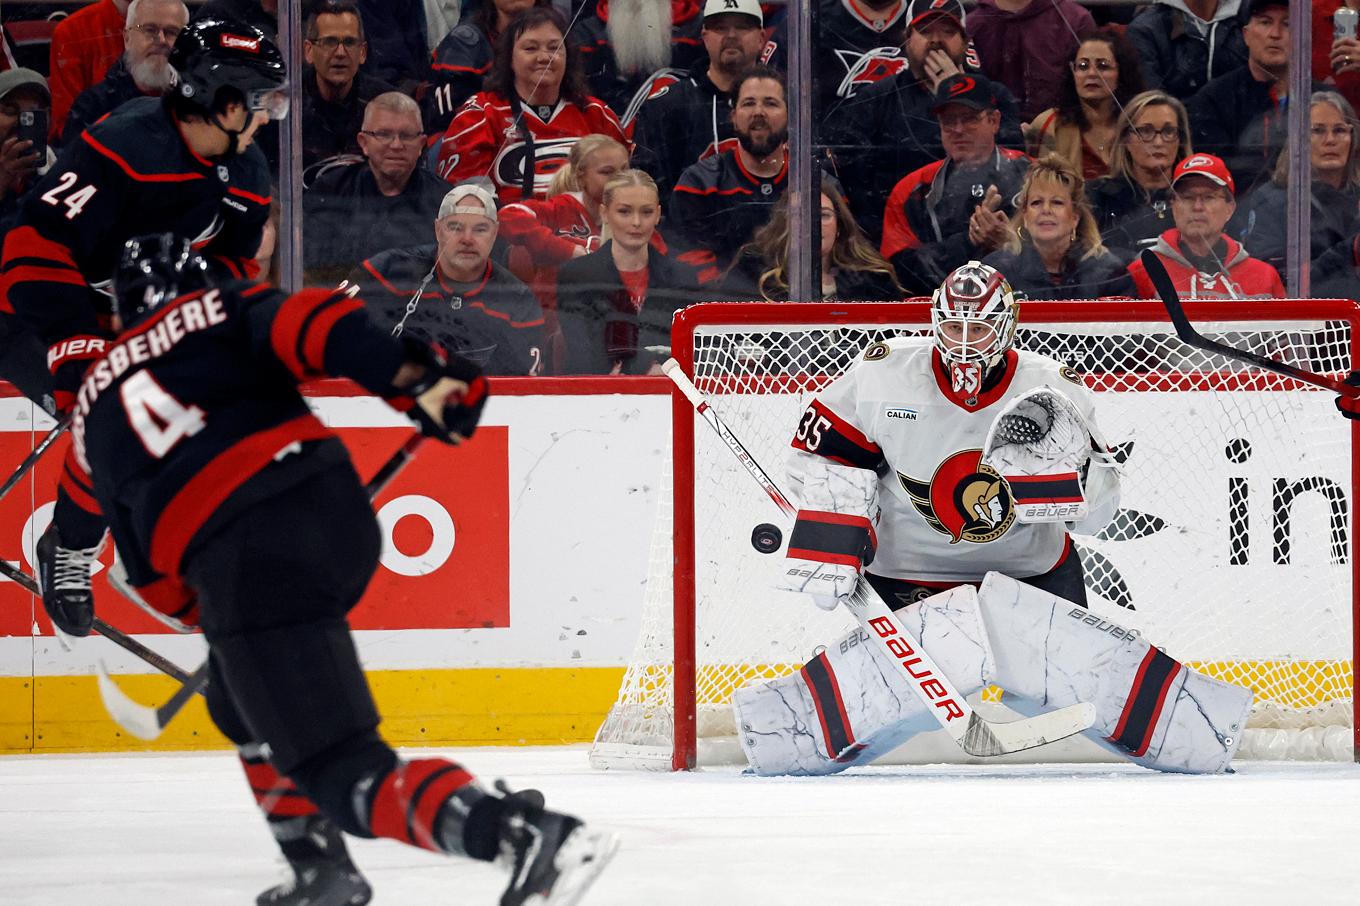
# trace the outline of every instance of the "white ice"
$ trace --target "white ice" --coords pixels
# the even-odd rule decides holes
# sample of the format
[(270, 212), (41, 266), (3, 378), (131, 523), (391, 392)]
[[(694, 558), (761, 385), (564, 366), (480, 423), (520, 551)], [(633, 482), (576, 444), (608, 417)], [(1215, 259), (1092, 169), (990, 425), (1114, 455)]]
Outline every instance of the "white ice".
[[(707, 906), (786, 904), (1051, 904), (1148, 903), (1321, 904), (1360, 903), (1355, 874), (1360, 845), (1360, 766), (1245, 762), (1234, 776), (1163, 776), (1125, 765), (868, 768), (822, 779), (758, 779), (723, 769), (676, 775), (591, 771), (584, 747), (447, 750), (481, 777), (544, 790), (551, 804), (620, 831), (624, 847), (584, 903)], [(8, 906), (244, 906), (285, 874), (232, 755), (206, 754), (0, 757), (0, 902)], [(382, 840), (352, 842), (356, 861), (375, 885), (377, 906), (497, 903), (503, 876), (492, 866), (443, 858)]]

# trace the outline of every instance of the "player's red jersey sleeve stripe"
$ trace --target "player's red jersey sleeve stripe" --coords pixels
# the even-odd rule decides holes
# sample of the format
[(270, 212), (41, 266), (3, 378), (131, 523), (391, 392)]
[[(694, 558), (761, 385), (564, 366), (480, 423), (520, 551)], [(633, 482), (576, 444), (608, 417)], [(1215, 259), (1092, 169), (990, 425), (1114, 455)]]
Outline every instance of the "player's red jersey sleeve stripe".
[(1134, 757), (1141, 757), (1146, 753), (1172, 683), (1181, 669), (1179, 662), (1155, 648), (1150, 647), (1139, 668), (1114, 733), (1108, 739), (1128, 750)]
[(78, 271), (55, 267), (28, 265), (19, 265), (6, 270), (0, 277), (0, 309), (10, 314), (15, 312), (10, 296), (12, 289), (19, 284), (28, 283), (52, 283), (84, 287), (88, 285)]
[(160, 514), (152, 533), (149, 558), (156, 571), (168, 576), (179, 575), (182, 555), (195, 534), (224, 500), (249, 478), (272, 461), (277, 452), (289, 443), (323, 439), (335, 436), (309, 413), (247, 436), (217, 455), (176, 493)]
[(346, 314), (362, 308), (362, 303), (333, 290), (317, 289), (303, 289), (284, 301), (275, 317), (271, 330), (271, 343), (275, 353), (290, 371), (300, 379), (321, 376), (323, 372), (325, 343), (335, 322)]
[(262, 206), (269, 206), (272, 202), (272, 196), (264, 196), (236, 187), (228, 187), (228, 193), (234, 195), (244, 198)]
[(92, 136), (87, 129), (81, 136), (93, 149), (113, 162), (129, 176), (136, 181), (147, 182), (181, 182), (202, 179), (206, 178), (200, 173), (160, 173), (144, 174), (134, 169), (124, 158), (105, 146)]
[(60, 264), (78, 271), (78, 267), (69, 248), (61, 243), (44, 237), (32, 226), (19, 226), (9, 232), (5, 238), (4, 258), (7, 262), (23, 258), (34, 258)]
[(813, 419), (802, 438), (795, 436), (792, 443), (793, 447), (838, 463), (858, 468), (875, 469), (883, 462), (882, 449), (857, 428), (836, 414), (818, 399), (814, 399), (808, 406), (816, 414), (803, 417)]

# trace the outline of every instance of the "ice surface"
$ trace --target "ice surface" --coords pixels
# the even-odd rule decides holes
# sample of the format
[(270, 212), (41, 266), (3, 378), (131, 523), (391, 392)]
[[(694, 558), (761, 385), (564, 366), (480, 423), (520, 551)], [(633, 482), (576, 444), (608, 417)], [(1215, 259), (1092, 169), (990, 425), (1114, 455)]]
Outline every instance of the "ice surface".
[[(447, 752), (484, 778), (543, 789), (550, 803), (621, 831), (624, 846), (586, 904), (757, 906), (768, 904), (1050, 904), (1149, 903), (1320, 904), (1360, 902), (1354, 864), (1360, 840), (1360, 767), (1347, 764), (1246, 763), (1232, 776), (1195, 777), (1159, 775), (1127, 765), (863, 768), (831, 779), (759, 779), (720, 769), (682, 775), (592, 771), (581, 748), (464, 749)], [(8, 906), (248, 906), (260, 890), (284, 878), (282, 865), (251, 800), (235, 758), (225, 752), (181, 755), (23, 756), (0, 758), (0, 902)], [(495, 867), (435, 856), (381, 840), (353, 842), (356, 860), (376, 887), (376, 905), (495, 904), (504, 882)]]

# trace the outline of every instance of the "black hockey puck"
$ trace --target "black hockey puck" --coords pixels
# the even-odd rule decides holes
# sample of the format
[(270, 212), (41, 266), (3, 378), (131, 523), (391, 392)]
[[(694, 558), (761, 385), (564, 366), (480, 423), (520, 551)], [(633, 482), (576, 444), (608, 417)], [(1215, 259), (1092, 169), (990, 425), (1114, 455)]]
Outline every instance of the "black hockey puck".
[(778, 551), (782, 543), (782, 533), (777, 526), (767, 523), (763, 523), (756, 526), (753, 530), (751, 538), (752, 546), (758, 551), (765, 554), (770, 554)]

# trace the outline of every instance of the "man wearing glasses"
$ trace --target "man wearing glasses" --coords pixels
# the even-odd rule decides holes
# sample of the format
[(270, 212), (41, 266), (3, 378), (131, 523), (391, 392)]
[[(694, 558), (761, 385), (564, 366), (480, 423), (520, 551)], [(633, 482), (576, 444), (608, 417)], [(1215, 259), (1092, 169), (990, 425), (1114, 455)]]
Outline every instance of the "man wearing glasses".
[(307, 283), (314, 285), (334, 285), (361, 261), (385, 249), (414, 245), (427, 240), (429, 225), (435, 218), (449, 184), (419, 165), (424, 147), (420, 107), (413, 99), (396, 91), (376, 96), (364, 109), (362, 127), (356, 139), (365, 158), (343, 158), (322, 166), (304, 194), (304, 255)]
[(128, 9), (124, 34), (125, 48), (122, 56), (109, 69), (103, 80), (80, 93), (73, 104), (61, 133), (63, 145), (69, 143), (85, 128), (126, 101), (136, 97), (163, 95), (173, 83), (174, 75), (168, 59), (175, 41), (190, 19), (187, 7), (181, 0), (133, 0)]
[(357, 154), (361, 150), (355, 138), (360, 130), (366, 104), (376, 96), (393, 90), (393, 86), (358, 71), (366, 60), (368, 48), (361, 15), (356, 5), (346, 0), (319, 4), (306, 22), (304, 52), (307, 63), (303, 76), (302, 123), (304, 168), (341, 154)]

